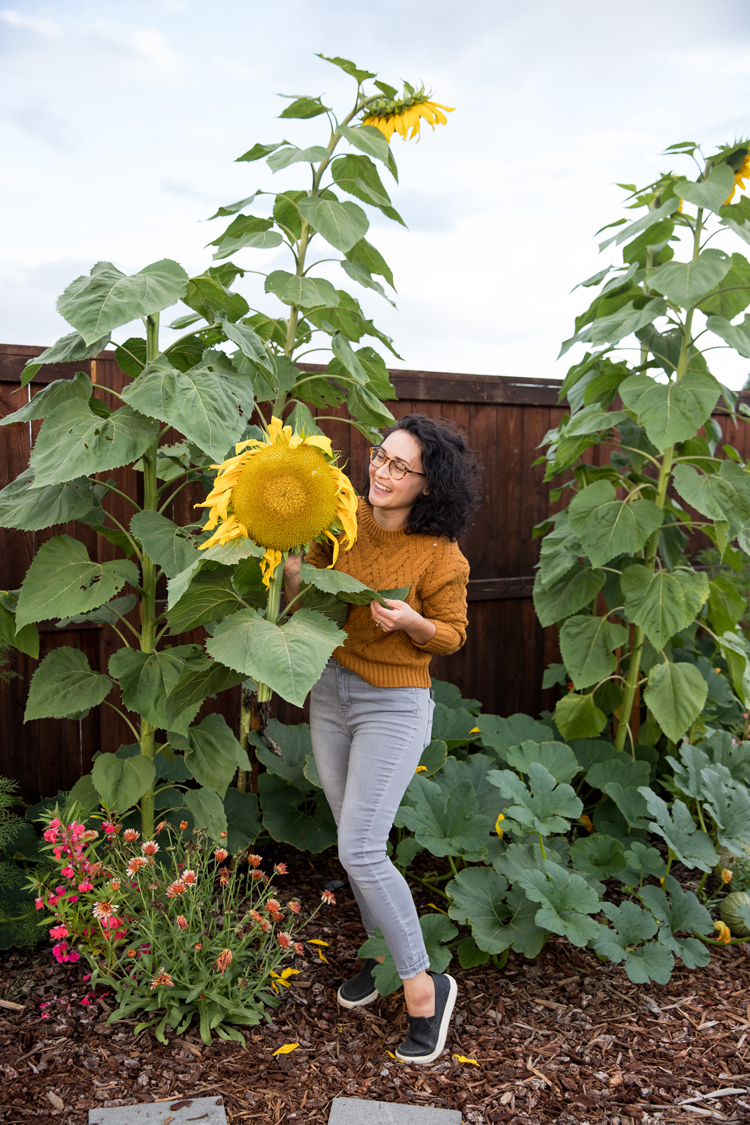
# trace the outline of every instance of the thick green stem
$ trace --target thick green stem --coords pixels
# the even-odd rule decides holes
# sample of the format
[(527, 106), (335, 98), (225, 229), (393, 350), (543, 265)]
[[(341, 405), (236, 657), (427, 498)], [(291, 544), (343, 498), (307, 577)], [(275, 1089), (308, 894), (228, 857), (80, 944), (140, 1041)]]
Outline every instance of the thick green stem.
[[(267, 602), (266, 615), (266, 620), (276, 625), (280, 612), (280, 605), (283, 582), (284, 561), (282, 558), (270, 579)], [(271, 701), (272, 696), (272, 689), (267, 685), (259, 682), (258, 686), (257, 699), (259, 703)]]
[[(635, 627), (632, 652), (628, 670), (615, 743), (616, 749), (623, 750), (628, 730), (632, 726), (631, 717), (637, 689), (644, 638), (642, 629)], [(694, 308), (687, 311), (682, 331), (682, 337), (678, 362), (674, 381), (679, 382), (686, 373), (692, 344), (692, 323)], [(675, 445), (665, 450), (660, 466), (655, 501), (659, 508), (664, 509), (675, 453)], [(645, 553), (645, 566), (652, 572), (655, 566), (661, 529), (657, 528), (648, 540)], [(700, 252), (700, 234), (702, 227), (703, 210), (699, 208), (696, 222), (692, 260), (697, 260)]]
[[(149, 653), (154, 650), (156, 639), (156, 598), (157, 566), (144, 550), (142, 560), (141, 630), (141, 651)], [(149, 448), (142, 458), (144, 487), (143, 510), (158, 510), (158, 495), (156, 470), (158, 439)], [(141, 798), (142, 835), (144, 839), (152, 839), (154, 827), (154, 795), (153, 788)], [(147, 363), (156, 359), (159, 353), (158, 341), (159, 319), (157, 314), (145, 318), (147, 334)], [(141, 717), (140, 730), (140, 753), (153, 760), (155, 756), (155, 728), (145, 718)]]

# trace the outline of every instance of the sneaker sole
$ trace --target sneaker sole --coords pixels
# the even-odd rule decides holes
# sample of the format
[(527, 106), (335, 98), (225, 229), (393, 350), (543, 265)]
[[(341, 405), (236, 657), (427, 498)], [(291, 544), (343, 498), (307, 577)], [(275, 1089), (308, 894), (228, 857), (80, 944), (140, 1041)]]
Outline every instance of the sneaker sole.
[(337, 990), (336, 999), (339, 1006), (346, 1009), (353, 1009), (373, 1003), (379, 996), (377, 988), (362, 998), (357, 1000), (349, 1000), (342, 996), (341, 987)]
[(399, 1061), (419, 1065), (429, 1064), (437, 1059), (444, 1050), (449, 1025), (457, 997), (457, 985), (454, 979), (448, 974), (444, 974), (449, 982), (449, 992), (440, 1026), (436, 1048), (428, 1055), (413, 1056), (403, 1055), (396, 1049), (395, 1054)]

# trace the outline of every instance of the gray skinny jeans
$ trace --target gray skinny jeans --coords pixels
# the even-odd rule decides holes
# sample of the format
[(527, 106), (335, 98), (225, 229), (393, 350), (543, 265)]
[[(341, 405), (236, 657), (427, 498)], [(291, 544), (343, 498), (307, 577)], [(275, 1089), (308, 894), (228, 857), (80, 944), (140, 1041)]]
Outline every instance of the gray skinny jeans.
[(429, 689), (416, 687), (376, 688), (331, 658), (311, 694), (310, 718), (313, 753), (322, 785), (338, 827), (339, 859), (348, 874), (368, 937), (380, 926), (401, 979), (410, 979), (428, 968), (429, 961), (408, 883), (386, 855), (386, 845), (397, 809), (431, 735), (433, 704)]

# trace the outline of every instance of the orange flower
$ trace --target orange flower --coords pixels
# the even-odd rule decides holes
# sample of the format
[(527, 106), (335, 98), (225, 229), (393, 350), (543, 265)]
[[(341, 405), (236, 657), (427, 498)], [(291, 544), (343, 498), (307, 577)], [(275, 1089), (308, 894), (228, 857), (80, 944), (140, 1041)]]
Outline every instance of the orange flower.
[(277, 935), (277, 939), (279, 943), (282, 948), (290, 948), (294, 945), (290, 934), (286, 932), (282, 932)]
[(222, 868), (220, 875), (220, 884), (223, 886), (227, 886), (230, 880), (231, 874), (230, 870), (227, 868)]
[(110, 880), (110, 887), (112, 891), (116, 891), (120, 889), (121, 883), (121, 879), (114, 878)]
[(159, 850), (159, 845), (154, 841), (147, 841), (142, 843), (141, 848), (142, 853), (147, 856), (154, 856)]
[(722, 883), (726, 884), (730, 882), (733, 876), (733, 872), (729, 869), (723, 867), (721, 871)]
[(269, 932), (272, 928), (271, 923), (265, 919), (261, 919), (259, 925), (262, 932)]
[(274, 872), (281, 874), (288, 874), (288, 869), (285, 863), (281, 862), (274, 866)]
[(140, 834), (137, 830), (130, 828), (124, 831), (124, 840), (127, 842), (135, 842), (139, 838)]
[(187, 891), (188, 887), (183, 881), (175, 880), (166, 889), (166, 896), (172, 898), (181, 895)]
[(214, 852), (214, 856), (217, 862), (221, 863), (226, 859), (229, 853), (225, 848), (217, 848)]
[(222, 839), (226, 839), (227, 837), (227, 833), (226, 831), (222, 831), (221, 833), (220, 831), (220, 838)]
[(135, 949), (130, 949), (129, 951), (128, 949), (126, 956), (129, 958), (135, 958), (137, 955), (137, 950)]
[(196, 872), (191, 869), (187, 869), (182, 872), (181, 881), (188, 886), (193, 886), (196, 882)]
[(226, 947), (219, 955), (215, 962), (217, 970), (221, 972), (222, 976), (233, 960), (233, 954), (231, 950)]
[(161, 833), (167, 826), (167, 821), (162, 821), (156, 827), (155, 831), (157, 835)]
[(194, 946), (195, 951), (201, 951), (202, 949), (202, 943), (196, 943)]
[(262, 917), (258, 911), (252, 908), (249, 912), (250, 917), (251, 917), (257, 922), (262, 922)]
[(132, 857), (128, 863), (127, 868), (127, 874), (134, 877), (142, 867), (146, 866), (148, 861), (143, 857)]
[(265, 904), (265, 908), (268, 913), (272, 914), (280, 911), (281, 907), (279, 902), (273, 898), (269, 898)]
[(247, 857), (247, 861), (252, 867), (257, 868), (262, 861), (262, 857), (258, 855), (254, 854), (249, 854)]
[(178, 915), (176, 919), (176, 923), (181, 930), (184, 930), (188, 928), (188, 922), (186, 918), (182, 915)]
[(270, 917), (275, 921), (279, 921), (283, 920), (284, 915), (280, 912), (273, 912)]
[(152, 990), (161, 986), (167, 986), (171, 987), (175, 985), (169, 974), (165, 971), (162, 965), (158, 974), (151, 982), (150, 986)]
[(296, 900), (290, 900), (288, 903), (288, 907), (293, 914), (298, 915), (301, 910), (301, 904)]
[(179, 826), (182, 831), (185, 831), (188, 827), (188, 822), (184, 820), (182, 820)]
[(258, 881), (262, 880), (266, 877), (263, 871), (259, 869), (255, 869), (257, 870), (253, 870), (251, 876), (253, 880)]
[(726, 944), (730, 943), (732, 936), (729, 927), (721, 920), (714, 921), (714, 928), (717, 932), (718, 940)]

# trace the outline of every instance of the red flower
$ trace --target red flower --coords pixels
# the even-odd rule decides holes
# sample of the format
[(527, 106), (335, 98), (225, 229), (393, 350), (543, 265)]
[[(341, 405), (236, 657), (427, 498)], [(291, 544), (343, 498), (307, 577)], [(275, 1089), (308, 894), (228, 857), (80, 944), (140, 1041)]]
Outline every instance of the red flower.
[(280, 903), (276, 900), (270, 897), (265, 904), (265, 908), (268, 913), (272, 914), (276, 913), (280, 911), (281, 907)]
[(288, 907), (292, 913), (296, 915), (300, 914), (301, 910), (301, 904), (296, 900), (290, 900), (288, 903)]
[(220, 875), (220, 884), (224, 886), (228, 885), (231, 875), (231, 871), (227, 868), (222, 868)]
[(279, 921), (283, 920), (284, 915), (280, 912), (273, 912), (270, 917), (275, 921)]
[(182, 880), (174, 880), (166, 889), (166, 896), (172, 898), (181, 895), (187, 891), (188, 887)]

